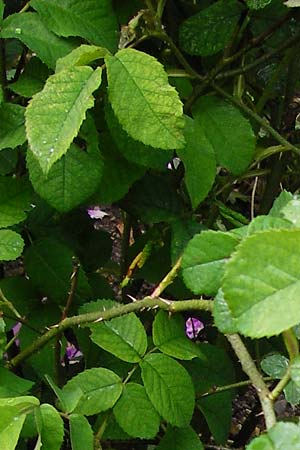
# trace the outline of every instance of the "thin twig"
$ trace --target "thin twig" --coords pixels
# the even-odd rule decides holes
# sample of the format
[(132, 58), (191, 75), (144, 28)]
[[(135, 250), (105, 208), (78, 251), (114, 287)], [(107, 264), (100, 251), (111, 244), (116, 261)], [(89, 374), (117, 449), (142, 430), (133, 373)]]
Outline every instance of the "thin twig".
[(242, 340), (238, 334), (225, 335), (233, 349), (239, 360), (244, 371), (252, 382), (256, 390), (261, 404), (265, 419), (266, 424), (266, 428), (269, 429), (276, 423), (276, 418), (273, 406), (273, 402), (271, 398), (271, 394), (269, 390), (249, 353)]

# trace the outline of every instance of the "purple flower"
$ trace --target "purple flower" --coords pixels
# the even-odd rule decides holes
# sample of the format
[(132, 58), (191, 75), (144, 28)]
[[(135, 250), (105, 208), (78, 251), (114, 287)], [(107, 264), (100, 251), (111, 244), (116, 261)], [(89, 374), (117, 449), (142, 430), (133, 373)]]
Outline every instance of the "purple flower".
[(196, 339), (202, 329), (204, 328), (204, 325), (199, 319), (191, 317), (186, 320), (186, 334), (189, 339)]
[(101, 210), (99, 206), (91, 206), (87, 208), (87, 212), (90, 217), (90, 218), (95, 219), (102, 219), (106, 216), (108, 216), (109, 215), (105, 212)]

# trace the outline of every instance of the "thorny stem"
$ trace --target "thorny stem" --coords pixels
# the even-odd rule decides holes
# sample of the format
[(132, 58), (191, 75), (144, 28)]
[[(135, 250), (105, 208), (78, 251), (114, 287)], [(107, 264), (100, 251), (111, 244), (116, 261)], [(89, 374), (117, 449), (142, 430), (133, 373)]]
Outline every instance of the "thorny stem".
[(271, 398), (271, 394), (269, 390), (257, 368), (253, 360), (239, 335), (237, 334), (226, 335), (226, 336), (240, 362), (242, 367), (244, 371), (252, 382), (257, 392), (261, 405), (264, 415), (266, 424), (266, 428), (269, 429), (276, 423), (276, 418), (273, 406), (273, 401)]
[(151, 295), (152, 298), (156, 298), (160, 296), (161, 294), (166, 288), (168, 286), (172, 283), (177, 275), (178, 270), (179, 270), (181, 265), (182, 257), (179, 257), (175, 264), (172, 268), (164, 278), (155, 289)]
[[(242, 387), (251, 385), (253, 383), (250, 379), (246, 380), (218, 387), (213, 387), (208, 391), (200, 395), (199, 398), (205, 397), (216, 394), (217, 393), (225, 391)], [(263, 377), (264, 382), (265, 381), (272, 381), (273, 379), (274, 378), (267, 376), (269, 377)]]
[(25, 349), (9, 361), (7, 362), (6, 366), (13, 369), (46, 345), (50, 341), (65, 330), (72, 327), (79, 326), (83, 326), (92, 323), (108, 320), (128, 314), (131, 312), (141, 311), (147, 309), (154, 309), (159, 308), (172, 313), (195, 310), (202, 310), (211, 312), (213, 307), (213, 301), (200, 299), (171, 301), (160, 298), (145, 297), (144, 299), (128, 304), (115, 307), (105, 311), (98, 311), (65, 318), (64, 320), (52, 327)]

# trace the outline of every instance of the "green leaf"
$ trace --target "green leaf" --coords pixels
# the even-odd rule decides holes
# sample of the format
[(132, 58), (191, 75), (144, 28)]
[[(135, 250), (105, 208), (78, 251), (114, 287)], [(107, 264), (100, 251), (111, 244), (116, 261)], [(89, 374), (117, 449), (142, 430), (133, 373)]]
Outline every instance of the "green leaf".
[(294, 227), (300, 228), (300, 198), (295, 197), (287, 203), (281, 210), (281, 214), (284, 218), (292, 223)]
[(59, 37), (50, 31), (43, 23), (37, 13), (27, 12), (22, 14), (17, 13), (9, 16), (3, 21), (1, 33), (1, 37), (6, 38), (15, 38), (20, 40), (28, 47), (50, 68), (54, 69), (56, 64), (56, 60), (66, 55), (74, 48), (74, 44), (67, 40)]
[(185, 170), (185, 174), (184, 178), (191, 201), (193, 209), (197, 207), (201, 201), (205, 199), (213, 184), (216, 174), (216, 161), (213, 147), (207, 139), (202, 129), (197, 122), (186, 116), (186, 124), (184, 134), (186, 142), (186, 146), (177, 152), (184, 164)]
[(108, 134), (103, 133), (101, 136), (101, 152), (103, 156), (103, 161), (104, 165), (103, 172), (99, 187), (96, 193), (91, 199), (91, 204), (111, 204), (122, 198), (128, 191), (131, 185), (144, 174), (145, 168), (142, 167), (128, 161), (117, 152), (114, 144), (111, 138)]
[(11, 398), (0, 399), (0, 413), (1, 417), (0, 428), (0, 441), (3, 449), (8, 450), (14, 450), (18, 441), (19, 437), (26, 415), (30, 413), (36, 406), (39, 406), (39, 402), (37, 398), (28, 396), (23, 397)]
[(134, 383), (129, 383), (125, 385), (122, 395), (114, 407), (113, 411), (117, 421), (124, 431), (132, 437), (143, 439), (150, 439), (155, 437), (158, 432), (160, 423), (160, 418), (146, 394), (144, 386)]
[(4, 11), (5, 6), (3, 0), (0, 0), (0, 22), (2, 22)]
[(46, 65), (41, 62), (41, 60), (36, 57), (32, 57), (29, 61), (25, 66), (24, 70), (21, 74), (17, 81), (9, 85), (10, 90), (20, 95), (28, 98), (41, 91), (47, 79), (50, 74), (50, 72)]
[(267, 216), (261, 215), (252, 220), (248, 226), (247, 232), (247, 236), (249, 236), (260, 231), (264, 231), (270, 229), (285, 229), (294, 228), (293, 222), (292, 224), (288, 219), (286, 220), (284, 219), (279, 217)]
[[(251, 9), (258, 10), (263, 8), (272, 2), (272, 0), (246, 0), (247, 6)], [(300, 5), (300, 2), (299, 3)]]
[(269, 430), (267, 434), (258, 437), (253, 440), (246, 448), (246, 450), (300, 450), (300, 427), (293, 423), (282, 422), (278, 422)]
[(292, 379), (286, 386), (284, 389), (284, 393), (286, 401), (290, 403), (291, 405), (295, 406), (299, 404), (300, 402), (300, 388)]
[(300, 230), (268, 230), (253, 235), (242, 241), (226, 267), (222, 287), (225, 299), (233, 316), (236, 320), (237, 327), (242, 334), (255, 338), (276, 335), (300, 322), (300, 312), (297, 298), (300, 293), (300, 275), (298, 269), (300, 262)]
[(215, 387), (231, 384), (235, 382), (235, 372), (231, 361), (227, 354), (227, 352), (213, 345), (207, 344), (199, 344), (199, 357), (188, 362), (184, 363), (184, 365), (191, 375), (198, 398), (197, 405), (207, 421), (209, 428), (215, 440), (221, 444), (227, 440), (231, 424), (231, 416), (233, 391), (228, 390), (224, 392), (215, 393), (205, 397), (200, 397)]
[(19, 105), (15, 104), (7, 103), (3, 103), (0, 108), (0, 150), (7, 148), (11, 148), (12, 149), (24, 143), (26, 139), (25, 130), (24, 124), (25, 120), (24, 116), (25, 108)]
[(11, 230), (0, 230), (0, 260), (5, 261), (9, 261), (17, 259), (22, 253), (24, 246), (24, 242), (21, 236), (17, 233)]
[(5, 397), (20, 396), (30, 390), (34, 384), (34, 382), (24, 379), (16, 375), (3, 367), (0, 367), (0, 397)]
[(94, 151), (84, 151), (74, 144), (71, 144), (69, 151), (51, 167), (47, 175), (43, 173), (38, 161), (31, 152), (27, 152), (27, 166), (29, 170), (30, 179), (36, 192), (52, 206), (60, 212), (67, 212), (81, 204), (91, 195), (95, 192), (102, 174), (103, 165), (100, 152)]
[(193, 108), (193, 115), (201, 127), (209, 142), (215, 151), (217, 162), (236, 175), (240, 174), (246, 169), (253, 159), (256, 141), (254, 133), (248, 120), (244, 117), (240, 111), (227, 101), (211, 96), (202, 96), (195, 104)]
[(291, 371), (291, 378), (299, 388), (300, 386), (300, 356), (298, 356), (292, 360), (290, 371)]
[(58, 412), (52, 405), (48, 404), (42, 404), (39, 409), (37, 424), (37, 427), (41, 436), (41, 442), (43, 450), (60, 450), (63, 442), (64, 434), (64, 424), (62, 419)]
[(213, 307), (213, 315), (215, 326), (224, 334), (232, 334), (237, 332), (237, 328), (235, 323), (235, 319), (233, 318), (228, 306), (227, 302), (225, 301), (223, 292), (221, 288), (220, 288), (217, 293), (214, 300)]
[(186, 370), (177, 362), (171, 358), (165, 355), (152, 353), (146, 356), (140, 365), (142, 370), (142, 377), (147, 394), (151, 402), (160, 415), (172, 425), (179, 427), (184, 427), (188, 425), (192, 417), (195, 402), (193, 384)]
[(196, 294), (214, 295), (218, 292), (225, 268), (225, 264), (239, 242), (238, 238), (227, 233), (211, 231), (205, 231), (195, 236), (188, 244), (183, 254), (182, 267), (183, 278), (186, 285), (190, 290)]
[[(1, 316), (0, 321), (0, 357), (1, 361), (2, 361), (4, 353), (6, 352), (7, 339), (6, 334), (5, 327), (6, 329), (6, 324), (3, 318)], [(1, 395), (1, 386), (0, 388), (0, 397)], [(1, 371), (0, 373), (0, 381), (1, 379)], [(8, 396), (10, 395), (9, 393)]]
[(289, 202), (289, 201), (293, 199), (293, 194), (285, 190), (283, 190), (280, 194), (275, 200), (271, 209), (268, 214), (269, 216), (276, 217), (282, 217), (281, 211)]
[(60, 0), (32, 0), (31, 6), (37, 10), (44, 23), (59, 36), (80, 36), (93, 44), (105, 47), (112, 51), (116, 50), (118, 37), (117, 30), (117, 23), (111, 3), (111, 0), (102, 0), (99, 2), (96, 0), (68, 0), (63, 2)]
[(7, 227), (18, 223), (22, 221), (27, 217), (25, 211), (30, 209), (32, 191), (29, 183), (25, 177), (21, 178), (14, 178), (1, 176), (0, 179), (0, 227)]
[(205, 229), (205, 227), (193, 218), (179, 218), (171, 222), (172, 235), (171, 248), (171, 253), (172, 263), (173, 265), (182, 254), (186, 246), (191, 239), (194, 235), (199, 233)]
[(197, 345), (188, 339), (185, 334), (185, 325), (183, 317), (179, 314), (169, 316), (169, 314), (163, 311), (159, 311), (157, 314), (153, 323), (153, 341), (155, 346), (162, 352), (178, 359), (188, 360), (199, 356)]
[(67, 412), (73, 412), (85, 415), (93, 415), (103, 411), (105, 411), (113, 407), (122, 393), (122, 380), (113, 372), (104, 368), (95, 368), (91, 369), (88, 369), (74, 377), (63, 387), (62, 394), (65, 403), (67, 407)]
[(167, 430), (156, 449), (157, 450), (205, 450), (196, 432), (190, 426), (182, 428), (175, 428), (168, 426)]
[(181, 48), (189, 54), (194, 55), (205, 56), (215, 54), (224, 48), (230, 41), (243, 9), (240, 3), (235, 0), (220, 0), (184, 21), (179, 30), (179, 39)]
[(76, 48), (67, 55), (61, 58), (57, 61), (56, 68), (56, 73), (64, 69), (74, 66), (83, 66), (88, 65), (92, 62), (96, 60), (104, 58), (110, 52), (106, 48), (90, 45), (83, 44)]
[[(81, 67), (71, 67), (49, 77), (43, 90), (34, 96), (26, 110), (26, 127), (27, 135), (31, 150), (37, 158), (44, 173), (48, 173), (52, 165), (67, 152), (85, 117), (87, 109), (92, 108), (94, 104), (94, 99), (92, 94), (99, 86), (101, 82), (101, 68), (97, 68), (94, 72), (90, 67), (85, 66)], [(36, 125), (37, 121), (39, 124), (38, 128)]]
[[(24, 256), (24, 263), (27, 273), (33, 284), (37, 286), (43, 293), (56, 302), (60, 304), (65, 304), (70, 288), (70, 277), (74, 270), (73, 263), (73, 252), (67, 246), (52, 238), (44, 238), (34, 242), (32, 246), (28, 248)], [(92, 294), (84, 272), (80, 269), (77, 284), (77, 288), (74, 297), (74, 303), (80, 303)]]
[[(0, 441), (3, 449), (8, 450), (15, 450), (19, 437), (21, 431), (25, 420), (25, 414), (24, 414), (20, 416), (15, 416), (13, 419), (6, 428), (1, 431), (0, 432)], [(1, 421), (3, 416), (4, 416), (5, 419), (5, 411), (4, 414), (1, 413)]]
[(135, 362), (139, 362), (146, 351), (147, 347), (147, 337), (143, 325), (133, 312), (125, 316), (115, 318), (109, 321), (90, 325), (90, 328), (92, 332), (91, 337), (92, 341), (105, 350), (113, 354), (122, 360), (133, 363)]
[(11, 150), (13, 149), (5, 149), (0, 152), (0, 175), (3, 175), (12, 174), (15, 170), (18, 160), (18, 151), (17, 149)]
[(87, 419), (83, 415), (77, 414), (72, 414), (69, 416), (70, 430), (70, 435), (72, 450), (83, 450), (81, 449), (90, 450), (94, 450), (94, 437), (92, 428)]
[(170, 222), (177, 219), (184, 214), (184, 205), (182, 199), (174, 185), (174, 181), (171, 174), (167, 173), (162, 175), (156, 174), (148, 174), (143, 178), (134, 184), (127, 195), (122, 202), (122, 206), (131, 214), (135, 217), (141, 218), (144, 222), (149, 223)]
[(261, 367), (264, 372), (275, 379), (281, 379), (286, 372), (288, 368), (289, 364), (289, 360), (284, 356), (278, 353), (274, 353), (276, 354), (267, 355), (261, 362)]
[(132, 49), (122, 49), (114, 56), (106, 56), (109, 97), (112, 107), (122, 127), (132, 138), (151, 146), (163, 149), (178, 149), (184, 146), (183, 128), (184, 124), (182, 104), (175, 89), (169, 85), (167, 75), (162, 66), (155, 58), (145, 53)]
[(132, 139), (122, 128), (113, 112), (112, 108), (107, 105), (105, 112), (105, 116), (110, 132), (115, 144), (120, 152), (126, 159), (135, 163), (146, 167), (147, 168), (151, 168), (159, 170), (163, 170), (167, 167), (167, 163), (173, 158), (173, 151), (169, 150), (154, 149), (154, 148), (143, 144), (142, 142)]
[[(284, 6), (291, 7), (300, 7), (300, 1), (298, 0), (289, 0), (284, 3), (286, 5)], [(272, 0), (268, 0), (270, 1)]]

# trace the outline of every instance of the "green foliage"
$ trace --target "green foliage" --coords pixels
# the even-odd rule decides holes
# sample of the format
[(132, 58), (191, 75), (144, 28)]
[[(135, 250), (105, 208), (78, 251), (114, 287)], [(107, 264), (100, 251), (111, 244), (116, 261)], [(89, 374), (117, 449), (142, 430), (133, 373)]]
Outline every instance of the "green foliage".
[(184, 281), (189, 288), (195, 293), (199, 294), (212, 295), (217, 293), (224, 273), (226, 261), (234, 250), (238, 243), (238, 239), (228, 233), (209, 231), (204, 231), (197, 235), (190, 241), (185, 250), (182, 264)]
[[(236, 252), (226, 266), (222, 288), (226, 300), (234, 318), (239, 331), (243, 334), (255, 338), (275, 335), (297, 324), (300, 320), (297, 298), (298, 294), (299, 276), (297, 269), (299, 254), (293, 251), (300, 237), (299, 230), (286, 230), (282, 229), (264, 231), (253, 235), (244, 240), (239, 246)], [(253, 260), (257, 261), (255, 265), (248, 265)]]
[(169, 317), (167, 313), (160, 311), (156, 316), (153, 325), (153, 343), (158, 347), (161, 352), (178, 359), (188, 360), (199, 356), (199, 352), (196, 345), (187, 339), (184, 330), (184, 322), (181, 316), (177, 315)]
[(54, 69), (56, 64), (57, 59), (61, 58), (71, 51), (74, 47), (73, 43), (52, 33), (43, 23), (40, 18), (36, 13), (31, 12), (24, 14), (14, 14), (6, 18), (2, 24), (1, 37), (6, 38), (14, 38), (19, 40), (27, 46), (33, 52), (37, 54), (41, 61), (45, 63), (49, 68)]
[(203, 446), (199, 438), (195, 432), (191, 427), (184, 427), (178, 428), (168, 427), (166, 432), (156, 450), (170, 450), (171, 448), (175, 450), (203, 450)]
[[(199, 55), (203, 56), (212, 55), (220, 51), (229, 43), (241, 14), (242, 10), (241, 4), (235, 0), (218, 0), (217, 2), (199, 12), (199, 13), (187, 19), (180, 27), (180, 43), (183, 50), (192, 55)], [(201, 33), (198, 32), (200, 28)]]
[(62, 394), (62, 398), (66, 412), (73, 412), (85, 415), (93, 415), (112, 408), (122, 393), (122, 386), (121, 379), (113, 372), (107, 369), (101, 368), (94, 368), (92, 369), (88, 369), (74, 377), (63, 387)]
[(167, 76), (161, 64), (154, 58), (144, 53), (131, 49), (123, 49), (114, 56), (106, 56), (109, 95), (109, 99), (115, 114), (124, 130), (133, 138), (153, 147), (164, 149), (182, 148), (184, 144), (183, 130), (184, 122), (182, 111), (182, 105), (175, 89), (168, 84)]
[(71, 36), (80, 36), (93, 44), (106, 47), (112, 50), (116, 50), (117, 38), (117, 25), (111, 4), (111, 0), (102, 0), (100, 3), (95, 0), (90, 0), (86, 2), (82, 2), (78, 0), (69, 0), (65, 1), (55, 0), (32, 0), (32, 6), (39, 14), (42, 20), (48, 28), (58, 35), (66, 37)]
[(0, 119), (2, 126), (0, 132), (0, 150), (7, 148), (11, 148), (12, 149), (24, 143), (26, 139), (24, 123), (25, 121), (24, 114), (25, 110), (21, 106), (8, 103), (8, 104), (5, 103), (1, 105), (0, 112)]
[[(200, 450), (212, 446), (273, 450), (299, 449), (300, 437), (293, 407), (284, 411), (286, 422), (279, 422), (274, 412), (286, 401), (295, 407), (300, 405), (299, 348), (299, 269), (300, 257), (299, 142), (299, 2), (276, 0), (133, 0), (30, 0), (0, 1), (0, 445), (4, 450), (88, 450), (112, 448), (116, 450)], [(248, 386), (255, 388), (261, 409), (251, 437), (245, 412), (255, 396)], [(231, 404), (238, 393), (239, 413)], [(197, 320), (204, 326), (197, 336)]]
[(183, 427), (189, 424), (191, 419), (194, 407), (194, 392), (192, 382), (188, 374), (181, 365), (169, 357), (159, 354), (148, 354), (141, 363), (142, 377), (147, 394), (151, 402), (160, 415), (171, 424), (178, 427)]
[[(34, 96), (26, 111), (26, 126), (27, 134), (31, 150), (37, 159), (44, 173), (48, 173), (52, 165), (66, 153), (78, 132), (86, 113), (86, 110), (92, 107), (94, 103), (92, 95), (93, 91), (98, 88), (101, 82), (101, 69), (99, 68), (94, 71), (89, 67), (71, 67), (49, 77), (43, 90)], [(39, 127), (34, 126), (37, 120), (39, 121)], [(55, 115), (51, 115), (51, 111), (55, 111)], [(61, 94), (65, 100), (61, 101)]]
[(247, 450), (280, 450), (283, 448), (286, 450), (296, 450), (300, 449), (300, 428), (296, 424), (290, 423), (286, 423), (280, 422), (275, 425), (267, 434), (259, 437), (254, 440), (251, 444), (247, 446)]
[(143, 439), (149, 439), (155, 437), (158, 431), (160, 423), (160, 418), (146, 394), (144, 386), (134, 383), (129, 383), (125, 386), (120, 398), (114, 407), (113, 411), (117, 421), (124, 431), (131, 436)]
[(93, 441), (93, 431), (86, 417), (80, 414), (70, 414), (70, 435), (72, 450), (81, 450), (83, 447), (87, 450), (94, 450)]
[(193, 108), (193, 114), (197, 123), (201, 126), (204, 134), (215, 151), (217, 162), (225, 167), (235, 175), (241, 174), (248, 166), (252, 160), (255, 147), (255, 137), (249, 121), (242, 116), (241, 112), (229, 103), (216, 97), (204, 96), (197, 101)]

